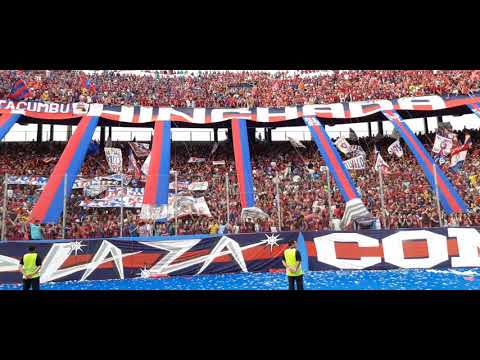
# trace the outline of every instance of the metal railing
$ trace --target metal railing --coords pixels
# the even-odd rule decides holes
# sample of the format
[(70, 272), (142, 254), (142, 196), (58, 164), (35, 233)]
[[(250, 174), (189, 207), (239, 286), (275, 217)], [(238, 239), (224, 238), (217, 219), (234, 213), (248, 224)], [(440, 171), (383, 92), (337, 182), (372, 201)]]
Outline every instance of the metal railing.
[[(214, 142), (214, 137), (213, 130), (209, 131), (185, 130), (173, 129), (172, 134), (172, 142), (182, 141), (191, 142), (193, 141)], [(112, 133), (112, 141), (144, 141), (150, 141), (153, 131), (137, 130), (114, 130)], [(309, 131), (294, 131), (272, 130), (272, 141), (288, 141), (288, 136), (297, 140), (304, 141), (311, 141), (311, 135)], [(37, 135), (37, 131), (23, 130), (13, 130), (6, 135), (2, 142), (31, 142), (36, 141)], [(67, 130), (55, 130), (54, 133), (53, 141), (67, 141)], [(334, 138), (341, 136), (349, 137), (349, 131), (329, 131), (328, 133)], [(221, 128), (218, 133), (218, 141), (224, 141), (227, 139), (227, 131)], [(42, 141), (50, 141), (50, 130), (44, 130), (42, 133)], [(100, 130), (98, 129), (93, 136), (93, 140), (100, 141)], [(357, 136), (368, 136), (368, 132), (356, 131)], [(263, 132), (258, 132), (257, 139), (260, 135), (263, 140), (265, 137)]]
[[(171, 235), (179, 233), (177, 229), (182, 229), (182, 219), (189, 218), (214, 220), (225, 225), (233, 218), (232, 225), (242, 223), (239, 192), (235, 173), (226, 169), (222, 174), (214, 174), (205, 189), (199, 182), (194, 186), (188, 175), (172, 170), (165, 180), (156, 179), (155, 184), (168, 182), (170, 191), (168, 198), (168, 208), (166, 214), (163, 208), (153, 206), (142, 215), (144, 189), (137, 182), (123, 176), (113, 180), (97, 179), (90, 183), (80, 181), (68, 190), (67, 174), (55, 182), (62, 193), (60, 209), (55, 225), (41, 225), (44, 239), (59, 239), (78, 238), (81, 225), (96, 226), (90, 230), (100, 235), (82, 234), (89, 238), (100, 237), (133, 236), (133, 232), (137, 233), (142, 220), (151, 221), (155, 219), (167, 217), (166, 229)], [(33, 236), (32, 231), (38, 232), (35, 224), (31, 225), (28, 215), (37, 203), (45, 180), (34, 176), (22, 177), (5, 175), (0, 178), (1, 210), (1, 236), (0, 241), (25, 239), (25, 233)], [(313, 184), (321, 181), (308, 174), (297, 182), (290, 170), (282, 174), (276, 172), (263, 180), (266, 186), (255, 191), (256, 203), (261, 204), (266, 202), (273, 203), (273, 207), (266, 209), (274, 227), (279, 231), (287, 229), (282, 208), (289, 202), (289, 196), (299, 184), (306, 184), (305, 190), (311, 192)], [(328, 206), (329, 222), (333, 217), (332, 208), (334, 204), (333, 195), (336, 191), (330, 172), (326, 169), (326, 186), (322, 186), (325, 193), (319, 192), (315, 199), (310, 199), (307, 207), (314, 211), (315, 201), (320, 201), (319, 206)], [(440, 226), (446, 225), (446, 217), (440, 206), (438, 186), (435, 180), (433, 201), (438, 213)], [(382, 213), (385, 217), (384, 187), (388, 189), (388, 183), (384, 184), (380, 169), (379, 179)], [(206, 201), (204, 196), (216, 194), (216, 199)], [(262, 190), (267, 188), (275, 189), (273, 194), (269, 195)], [(436, 167), (433, 167), (434, 176), (436, 180)], [(258, 182), (254, 180), (254, 186), (261, 186)], [(158, 227), (154, 223), (153, 232)], [(19, 201), (24, 203), (20, 208)]]

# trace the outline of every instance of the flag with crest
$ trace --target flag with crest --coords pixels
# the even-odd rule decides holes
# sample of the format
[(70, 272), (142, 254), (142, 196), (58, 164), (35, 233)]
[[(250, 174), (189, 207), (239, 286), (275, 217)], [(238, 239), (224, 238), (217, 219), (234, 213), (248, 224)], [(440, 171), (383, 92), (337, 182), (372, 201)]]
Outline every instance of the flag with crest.
[(389, 146), (387, 150), (390, 155), (395, 154), (398, 158), (402, 158), (403, 156), (403, 150), (399, 140), (397, 140)]
[(336, 147), (344, 154), (347, 154), (351, 152), (351, 146), (344, 137), (339, 137), (335, 143)]

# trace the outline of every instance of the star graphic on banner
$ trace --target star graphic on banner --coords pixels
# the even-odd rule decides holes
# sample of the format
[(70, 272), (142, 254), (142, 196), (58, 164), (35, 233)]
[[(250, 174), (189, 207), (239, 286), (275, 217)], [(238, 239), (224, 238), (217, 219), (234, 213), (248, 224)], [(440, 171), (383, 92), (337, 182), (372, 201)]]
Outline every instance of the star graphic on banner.
[(266, 235), (267, 239), (262, 241), (265, 242), (265, 246), (266, 248), (269, 244), (270, 246), (271, 253), (273, 250), (273, 246), (279, 246), (279, 244), (277, 242), (282, 239), (279, 238), (280, 234), (276, 235), (272, 235)]
[(70, 243), (70, 247), (71, 251), (75, 251), (75, 256), (77, 256), (78, 249), (79, 250), (83, 252), (82, 247), (86, 246), (88, 245), (82, 245), (82, 243), (78, 241), (75, 241)]
[(151, 274), (150, 273), (150, 269), (149, 271), (145, 265), (144, 267), (140, 269), (140, 274), (139, 274), (141, 278), (149, 278)]

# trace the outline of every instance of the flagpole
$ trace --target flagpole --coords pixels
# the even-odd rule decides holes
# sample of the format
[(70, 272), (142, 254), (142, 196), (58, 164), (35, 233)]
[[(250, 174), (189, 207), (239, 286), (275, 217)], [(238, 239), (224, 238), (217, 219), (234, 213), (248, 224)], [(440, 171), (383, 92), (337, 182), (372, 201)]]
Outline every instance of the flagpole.
[(381, 203), (381, 207), (383, 218), (382, 225), (384, 230), (386, 228), (385, 221), (386, 214), (385, 210), (384, 197), (383, 178), (383, 176), (381, 166), (380, 166), (378, 170), (379, 176), (380, 196)]
[(330, 177), (330, 172), (328, 168), (328, 166), (326, 170), (327, 184), (327, 201), (328, 205), (329, 223), (329, 229), (332, 229), (332, 220), (333, 216), (332, 213), (331, 196)]
[(230, 205), (229, 196), (229, 175), (228, 170), (227, 170), (225, 178), (226, 190), (226, 203), (227, 209), (226, 224), (230, 223), (229, 222)]
[(277, 211), (278, 217), (279, 231), (281, 231), (281, 222), (282, 224), (281, 217), (281, 204), (280, 200), (279, 183), (280, 179), (279, 181), (278, 171), (276, 171), (276, 185), (277, 203)]
[(3, 208), (2, 226), (2, 230), (1, 239), (2, 241), (6, 241), (6, 221), (7, 207), (8, 195), (7, 197), (8, 189), (8, 175), (6, 172), (4, 182), (4, 196), (3, 201), (4, 199)]
[(123, 233), (124, 217), (124, 181), (123, 172), (121, 175), (121, 198), (120, 217), (120, 237), (123, 237)]
[(437, 164), (433, 163), (433, 169), (434, 181), (435, 191), (436, 203), (439, 219), (439, 226), (442, 227), (443, 227), (442, 220), (440, 204), (438, 189), (437, 178), (437, 174), (436, 165)]
[(178, 183), (177, 172), (175, 169), (175, 199), (174, 203), (175, 219), (175, 235), (178, 235), (178, 222), (177, 211), (176, 207), (178, 198)]
[(68, 175), (66, 174), (64, 178), (64, 185), (63, 204), (63, 212), (62, 231), (62, 239), (65, 239), (66, 218), (67, 202), (67, 179)]

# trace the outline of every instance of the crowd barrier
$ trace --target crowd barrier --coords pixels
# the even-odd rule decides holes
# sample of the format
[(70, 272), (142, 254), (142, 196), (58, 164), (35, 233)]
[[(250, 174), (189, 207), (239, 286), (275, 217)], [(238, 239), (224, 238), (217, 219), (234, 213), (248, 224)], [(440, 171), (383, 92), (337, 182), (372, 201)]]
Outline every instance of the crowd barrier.
[(357, 232), (334, 232), (330, 231), (233, 234), (215, 236), (203, 235), (137, 238), (118, 238), (63, 241), (16, 241), (0, 243), (0, 283), (21, 283), (21, 275), (18, 271), (19, 260), (31, 244), (35, 244), (38, 252), (42, 258), (41, 282), (98, 280), (102, 279), (151, 278), (168, 276), (252, 272), (282, 272), (282, 257), (289, 240), (297, 240), (297, 247), (302, 257), (302, 267), (306, 271), (341, 270), (357, 270), (361, 269), (378, 270), (406, 268), (480, 267), (480, 235), (477, 228), (452, 228), (385, 230), (372, 230)]

